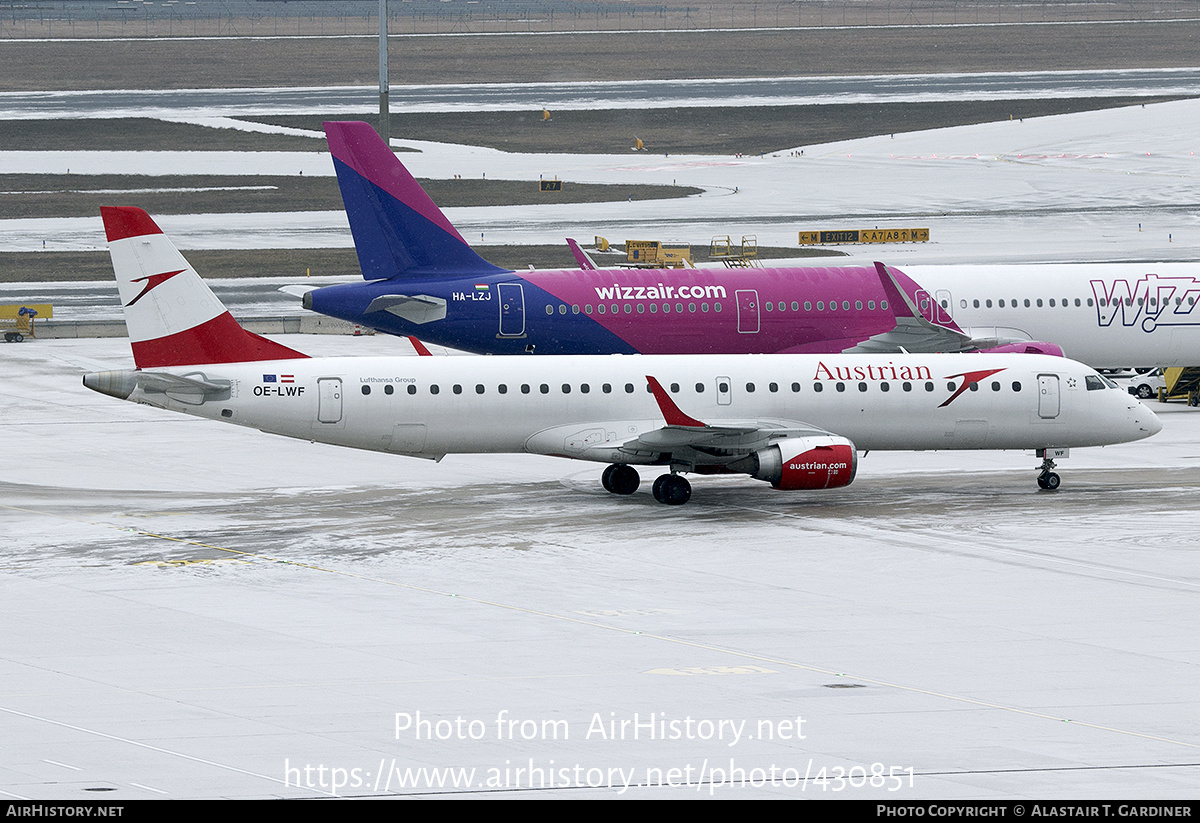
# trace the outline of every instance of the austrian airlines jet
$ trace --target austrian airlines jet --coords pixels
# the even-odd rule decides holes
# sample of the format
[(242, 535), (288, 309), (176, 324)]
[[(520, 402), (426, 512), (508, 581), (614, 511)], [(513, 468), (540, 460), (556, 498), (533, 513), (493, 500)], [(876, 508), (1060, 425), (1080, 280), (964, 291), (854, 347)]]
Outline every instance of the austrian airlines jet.
[(1044, 458), (1038, 484), (1046, 490), (1059, 487), (1053, 460), (1070, 448), (1140, 440), (1159, 431), (1162, 424), (1141, 403), (1087, 367), (1061, 357), (1022, 354), (565, 356), (561, 357), (379, 357), (315, 359), (242, 330), (149, 216), (138, 208), (105, 208), (102, 213), (137, 369), (86, 374), (84, 386), (119, 398), (307, 440), (433, 459), (452, 453), (535, 453), (609, 463), (601, 482), (613, 494), (631, 494), (640, 483), (635, 465), (662, 467), (652, 491), (659, 502), (678, 505), (690, 499), (691, 488), (683, 473), (743, 473), (785, 490), (848, 486), (855, 476), (858, 450), (1035, 449)]
[(324, 287), (304, 294), (304, 307), (382, 331), (477, 353), (627, 354), (971, 351), (982, 350), (1060, 352), (1059, 347), (1022, 338), (1014, 344), (993, 334), (973, 339), (948, 320), (923, 318), (911, 308), (929, 297), (903, 273), (881, 266), (657, 270), (600, 269), (571, 241), (580, 269), (515, 272), (499, 268), (479, 258), (369, 124), (328, 122), (325, 128), (365, 282)]

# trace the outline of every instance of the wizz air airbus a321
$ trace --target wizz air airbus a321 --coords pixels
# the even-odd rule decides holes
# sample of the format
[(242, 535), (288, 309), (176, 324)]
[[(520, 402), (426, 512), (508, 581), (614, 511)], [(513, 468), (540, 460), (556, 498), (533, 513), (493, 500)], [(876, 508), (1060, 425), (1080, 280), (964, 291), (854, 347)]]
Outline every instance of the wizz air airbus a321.
[(118, 398), (307, 440), (433, 459), (452, 453), (532, 453), (609, 463), (601, 482), (613, 494), (631, 494), (641, 482), (635, 466), (658, 466), (663, 472), (652, 485), (656, 500), (680, 505), (692, 495), (684, 473), (742, 473), (788, 491), (844, 487), (854, 479), (859, 450), (992, 449), (1038, 450), (1043, 462), (1038, 484), (1046, 490), (1059, 487), (1053, 459), (1069, 448), (1134, 441), (1158, 433), (1162, 424), (1141, 403), (1086, 366), (1060, 357), (1022, 354), (565, 356), (561, 357), (409, 357), (313, 358), (242, 330), (147, 213), (135, 208), (104, 208), (102, 213), (137, 369), (86, 374), (84, 386)]
[(328, 122), (325, 129), (365, 282), (324, 287), (304, 294), (304, 307), (382, 331), (477, 353), (627, 354), (978, 351), (1035, 351), (1061, 355), (1059, 347), (1026, 339), (1009, 341), (992, 334), (972, 339), (950, 321), (922, 319), (912, 307), (929, 299), (916, 283), (899, 271), (881, 266), (658, 270), (600, 269), (571, 242), (581, 269), (516, 272), (498, 268), (476, 254), (368, 123)]

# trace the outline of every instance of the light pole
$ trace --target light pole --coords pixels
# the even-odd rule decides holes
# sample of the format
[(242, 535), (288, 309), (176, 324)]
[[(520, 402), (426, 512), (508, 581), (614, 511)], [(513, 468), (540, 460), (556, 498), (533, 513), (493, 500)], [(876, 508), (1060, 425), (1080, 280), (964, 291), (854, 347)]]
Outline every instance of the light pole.
[(390, 146), (390, 119), (388, 97), (389, 92), (388, 81), (388, 46), (387, 37), (388, 23), (387, 0), (379, 0), (379, 67), (380, 119), (379, 133), (384, 142)]

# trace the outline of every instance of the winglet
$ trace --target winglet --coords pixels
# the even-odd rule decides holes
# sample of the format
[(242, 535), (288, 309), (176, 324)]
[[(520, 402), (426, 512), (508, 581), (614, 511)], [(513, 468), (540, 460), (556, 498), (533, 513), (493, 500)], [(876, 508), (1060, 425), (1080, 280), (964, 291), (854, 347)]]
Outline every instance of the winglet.
[(565, 239), (574, 256), (581, 270), (597, 270), (598, 267), (588, 254), (580, 247), (576, 240), (569, 238)]
[(881, 284), (896, 317), (917, 317), (916, 308), (905, 293), (900, 289), (893, 276), (886, 265), (881, 262), (876, 261), (874, 265), (880, 278)]
[(364, 278), (368, 280), (452, 276), (478, 276), (508, 271), (488, 263), (473, 250), (370, 125), (362, 122), (325, 122), (324, 127)]
[(136, 366), (140, 369), (187, 365), (295, 359), (308, 356), (242, 329), (196, 272), (146, 212), (134, 207), (101, 207), (101, 212)]
[(677, 426), (699, 428), (705, 428), (706, 424), (687, 415), (681, 411), (654, 376), (645, 376), (654, 395), (664, 419), (669, 426)]

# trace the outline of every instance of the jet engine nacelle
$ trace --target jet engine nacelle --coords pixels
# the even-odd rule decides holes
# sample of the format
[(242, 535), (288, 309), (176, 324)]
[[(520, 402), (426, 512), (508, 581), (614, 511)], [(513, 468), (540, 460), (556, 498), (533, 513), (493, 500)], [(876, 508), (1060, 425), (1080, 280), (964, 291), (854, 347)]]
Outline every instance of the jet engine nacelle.
[(771, 483), (775, 489), (788, 490), (837, 488), (849, 485), (853, 481), (857, 467), (857, 454), (853, 443), (845, 438), (833, 436), (809, 436), (781, 440), (739, 462), (746, 465), (733, 464), (730, 468), (741, 468), (754, 477)]

